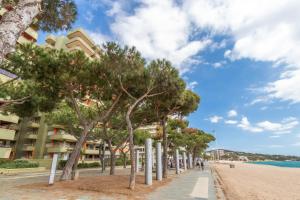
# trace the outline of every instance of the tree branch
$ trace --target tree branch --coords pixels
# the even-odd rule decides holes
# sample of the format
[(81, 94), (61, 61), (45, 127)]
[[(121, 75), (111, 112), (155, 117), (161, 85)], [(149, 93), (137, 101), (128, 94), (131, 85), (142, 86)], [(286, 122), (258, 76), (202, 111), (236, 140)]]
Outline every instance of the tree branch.
[(27, 96), (19, 99), (11, 100), (0, 100), (0, 108), (2, 109), (12, 104), (22, 104), (26, 102), (31, 96)]
[(130, 97), (136, 100), (136, 98), (129, 93), (124, 87), (120, 78), (119, 77), (119, 82), (122, 90)]

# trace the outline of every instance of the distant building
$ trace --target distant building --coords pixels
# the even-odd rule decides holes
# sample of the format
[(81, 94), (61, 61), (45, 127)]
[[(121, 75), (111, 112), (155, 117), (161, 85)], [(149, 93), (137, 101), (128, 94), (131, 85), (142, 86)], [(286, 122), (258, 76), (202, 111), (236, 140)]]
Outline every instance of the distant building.
[(243, 161), (248, 162), (249, 160), (247, 156), (238, 156), (238, 160), (241, 161)]

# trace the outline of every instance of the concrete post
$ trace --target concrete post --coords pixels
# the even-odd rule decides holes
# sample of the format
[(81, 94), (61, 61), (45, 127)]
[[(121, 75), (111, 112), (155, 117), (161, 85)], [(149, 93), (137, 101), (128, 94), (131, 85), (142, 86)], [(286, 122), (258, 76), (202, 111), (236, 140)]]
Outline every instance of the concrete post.
[(58, 156), (58, 154), (54, 154), (53, 157), (52, 161), (50, 174), (49, 179), (49, 185), (53, 185), (54, 183), (55, 176), (57, 164)]
[(148, 138), (147, 137), (145, 144), (145, 161), (146, 159), (145, 165), (146, 163), (145, 168), (145, 184), (148, 185), (152, 185), (152, 139)]
[(187, 170), (186, 155), (186, 152), (183, 152), (183, 164), (184, 170)]
[(188, 169), (191, 169), (192, 168), (191, 155), (189, 152), (187, 156), (188, 162)]
[(139, 151), (137, 148), (135, 151), (135, 172), (139, 172), (140, 165), (139, 164)]
[(193, 154), (189, 153), (189, 161), (190, 169), (194, 168), (193, 167), (193, 160), (192, 155)]
[(161, 144), (159, 141), (156, 145), (156, 180), (162, 181), (160, 180), (162, 180), (162, 155)]
[(179, 174), (179, 151), (180, 150), (176, 149), (175, 153), (175, 157), (176, 165), (175, 163), (176, 167), (176, 174)]

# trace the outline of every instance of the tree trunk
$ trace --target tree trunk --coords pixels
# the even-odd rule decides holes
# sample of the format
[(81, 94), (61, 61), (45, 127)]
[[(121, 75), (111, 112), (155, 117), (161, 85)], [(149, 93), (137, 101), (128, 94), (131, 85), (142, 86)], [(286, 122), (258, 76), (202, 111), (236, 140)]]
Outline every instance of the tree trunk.
[(78, 162), (80, 157), (80, 153), (76, 158), (75, 162), (72, 169), (72, 175), (71, 179), (74, 180), (75, 180), (76, 173), (78, 168)]
[(130, 175), (129, 188), (133, 190), (135, 186), (135, 176), (136, 178), (135, 169), (135, 154), (134, 150), (133, 135), (133, 131), (132, 124), (130, 118), (130, 113), (127, 113), (126, 117), (127, 127), (128, 125), (129, 140), (130, 158), (131, 159), (130, 164), (131, 162), (131, 171)]
[(41, 0), (20, 0), (16, 7), (12, 10), (5, 13), (1, 20), (0, 27), (0, 64), (3, 62), (6, 55), (14, 51), (18, 39), (25, 30), (31, 25), (33, 20), (41, 11)]
[(161, 122), (161, 123), (163, 130), (163, 178), (167, 178), (168, 176), (168, 143), (167, 139), (166, 124), (165, 120), (164, 118)]
[(133, 129), (130, 117), (132, 112), (137, 105), (145, 98), (148, 96), (148, 92), (142, 96), (137, 99), (128, 109), (126, 115), (126, 120), (129, 136), (129, 145), (130, 155), (131, 171), (130, 176), (129, 187), (132, 191), (134, 189), (135, 185), (135, 180), (136, 176), (135, 171), (135, 155), (133, 139)]
[(114, 151), (110, 151), (111, 156), (110, 159), (110, 175), (115, 175), (115, 168), (116, 156)]
[(99, 155), (101, 166), (101, 173), (104, 173), (105, 169), (105, 143), (103, 140), (103, 144), (102, 149), (100, 145), (99, 150)]
[(126, 168), (127, 162), (126, 164), (127, 160), (126, 157), (127, 159), (126, 153), (122, 153), (123, 155), (123, 168)]
[(72, 151), (71, 155), (68, 160), (63, 170), (62, 174), (60, 178), (61, 181), (69, 180), (72, 170), (73, 166), (76, 161), (77, 156), (80, 156), (80, 152), (83, 145), (86, 139), (87, 134), (89, 130), (89, 128), (85, 127), (84, 130), (76, 144), (73, 151)]
[(192, 163), (193, 169), (195, 166), (195, 162), (196, 154), (195, 150), (193, 150), (192, 157)]

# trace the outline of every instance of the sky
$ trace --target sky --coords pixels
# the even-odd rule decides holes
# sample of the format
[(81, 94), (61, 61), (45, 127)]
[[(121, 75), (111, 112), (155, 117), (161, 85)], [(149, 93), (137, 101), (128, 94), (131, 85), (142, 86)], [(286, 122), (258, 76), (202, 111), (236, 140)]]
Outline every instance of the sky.
[[(153, 59), (164, 58), (169, 59), (179, 71), (189, 88), (201, 96), (201, 102), (197, 111), (191, 114), (188, 118), (191, 127), (195, 127), (214, 134), (218, 140), (210, 144), (210, 148), (223, 148), (233, 150), (274, 154), (300, 155), (300, 88), (300, 23), (299, 0), (253, 0), (249, 1), (233, 0), (118, 0), (75, 0), (78, 7), (78, 18), (73, 28), (84, 28), (94, 41), (98, 44), (108, 41), (115, 41), (122, 45), (135, 46), (148, 61)], [(44, 43), (45, 37), (48, 33), (39, 32), (38, 43)], [(65, 31), (52, 34), (65, 35)]]

